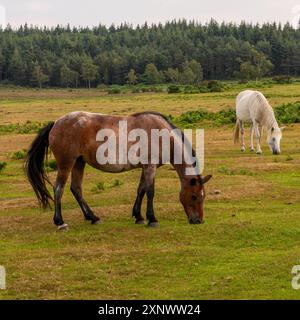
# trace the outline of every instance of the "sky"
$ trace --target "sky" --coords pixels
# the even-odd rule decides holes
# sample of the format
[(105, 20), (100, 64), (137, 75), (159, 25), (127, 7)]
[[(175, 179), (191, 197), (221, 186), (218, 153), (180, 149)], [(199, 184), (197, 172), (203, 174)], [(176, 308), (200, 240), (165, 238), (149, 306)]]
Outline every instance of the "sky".
[(94, 26), (100, 24), (110, 25), (113, 23), (116, 25), (126, 22), (134, 25), (143, 24), (146, 20), (148, 24), (161, 22), (163, 23), (169, 20), (184, 18), (188, 20), (195, 20), (203, 23), (207, 22), (212, 18), (218, 21), (232, 21), (238, 23), (243, 20), (249, 22), (289, 22), (296, 26), (300, 18), (300, 0), (203, 0), (92, 0), (0, 0), (0, 25), (5, 25), (8, 23), (15, 27), (25, 23), (42, 26), (54, 26), (58, 24), (65, 25), (69, 23), (72, 26)]

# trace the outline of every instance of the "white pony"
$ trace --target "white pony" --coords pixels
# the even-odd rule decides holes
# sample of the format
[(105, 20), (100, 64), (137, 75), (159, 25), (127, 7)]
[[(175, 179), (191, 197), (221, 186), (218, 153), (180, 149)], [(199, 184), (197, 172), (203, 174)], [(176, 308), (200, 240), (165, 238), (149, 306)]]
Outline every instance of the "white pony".
[(259, 91), (245, 90), (238, 95), (236, 99), (236, 112), (237, 118), (234, 136), (234, 142), (238, 144), (239, 138), (239, 131), (241, 131), (242, 144), (241, 151), (245, 152), (244, 129), (244, 121), (251, 121), (250, 134), (250, 150), (254, 152), (253, 138), (253, 134), (255, 131), (256, 139), (257, 154), (261, 154), (262, 152), (260, 145), (260, 140), (263, 128), (267, 129), (267, 142), (273, 154), (280, 154), (280, 141), (282, 137), (282, 132), (283, 128), (279, 128), (272, 108), (263, 94)]

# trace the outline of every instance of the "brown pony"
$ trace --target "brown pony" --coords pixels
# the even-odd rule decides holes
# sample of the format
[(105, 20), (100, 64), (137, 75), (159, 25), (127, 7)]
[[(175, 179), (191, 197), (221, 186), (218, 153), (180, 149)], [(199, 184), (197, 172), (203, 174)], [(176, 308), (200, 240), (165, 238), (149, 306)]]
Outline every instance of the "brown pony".
[[(25, 165), (26, 174), (41, 205), (45, 208), (50, 205), (50, 200), (54, 201), (55, 205), (54, 223), (61, 229), (67, 229), (68, 225), (64, 223), (61, 212), (61, 200), (66, 182), (71, 172), (71, 191), (81, 208), (85, 218), (93, 224), (99, 223), (100, 219), (92, 211), (83, 197), (82, 190), (82, 181), (86, 163), (99, 170), (116, 173), (142, 167), (142, 173), (132, 214), (135, 219), (136, 224), (144, 224), (144, 219), (141, 213), (142, 200), (146, 193), (147, 199), (147, 205), (146, 216), (150, 226), (156, 226), (158, 222), (154, 214), (153, 206), (154, 190), (154, 180), (157, 167), (163, 165), (160, 157), (159, 164), (155, 165), (149, 164), (145, 165), (140, 163), (134, 164), (99, 164), (95, 156), (101, 142), (97, 141), (96, 137), (99, 129), (113, 129), (118, 139), (118, 129), (119, 121), (127, 120), (128, 132), (133, 129), (141, 128), (147, 132), (149, 138), (151, 129), (163, 129), (172, 130), (176, 128), (166, 117), (158, 113), (152, 112), (135, 113), (126, 117), (105, 115), (82, 112), (74, 112), (60, 118), (55, 122), (51, 122), (41, 130), (29, 149)], [(191, 224), (200, 224), (204, 222), (203, 202), (205, 197), (204, 184), (211, 179), (211, 175), (203, 177), (199, 175), (186, 175), (186, 169), (189, 165), (185, 163), (175, 164), (171, 155), (170, 162), (177, 172), (181, 182), (180, 200)], [(57, 162), (58, 173), (54, 187), (54, 200), (45, 185), (49, 181), (44, 169), (44, 161), (47, 156), (49, 146)], [(175, 139), (171, 139), (171, 149), (174, 148)], [(131, 143), (128, 142), (128, 150)], [(116, 145), (117, 149), (121, 146)]]

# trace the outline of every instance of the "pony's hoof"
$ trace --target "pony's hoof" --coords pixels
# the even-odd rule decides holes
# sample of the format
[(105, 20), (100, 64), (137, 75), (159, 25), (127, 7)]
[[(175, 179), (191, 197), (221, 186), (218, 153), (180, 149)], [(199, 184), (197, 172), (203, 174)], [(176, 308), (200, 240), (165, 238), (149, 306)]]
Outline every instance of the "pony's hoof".
[(59, 226), (58, 226), (57, 230), (58, 228), (58, 231), (68, 231), (69, 230), (69, 226), (68, 225), (64, 223), (65, 224), (63, 224)]
[(250, 148), (250, 151), (253, 152), (255, 151), (254, 148)]
[(242, 147), (241, 150), (241, 152), (245, 152), (245, 147)]
[(136, 220), (135, 224), (142, 225), (146, 224), (144, 223), (146, 222), (142, 219), (143, 220)]
[(261, 149), (260, 151), (259, 149), (256, 153), (257, 155), (261, 155), (262, 153)]
[(149, 222), (148, 225), (149, 227), (154, 228), (159, 226), (158, 222)]
[(96, 225), (101, 224), (101, 220), (99, 219), (91, 222), (92, 225)]

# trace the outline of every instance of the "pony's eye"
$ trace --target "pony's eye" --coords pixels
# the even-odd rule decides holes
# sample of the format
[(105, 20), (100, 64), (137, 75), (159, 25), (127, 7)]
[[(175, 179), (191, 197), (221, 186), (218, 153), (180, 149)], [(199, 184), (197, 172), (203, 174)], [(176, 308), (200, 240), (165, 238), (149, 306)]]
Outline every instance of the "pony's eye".
[(274, 143), (276, 139), (274, 138), (272, 140)]
[(192, 199), (193, 201), (197, 200), (197, 196), (196, 195), (192, 195)]
[(194, 178), (192, 178), (190, 182), (191, 187), (192, 186), (195, 186), (197, 184), (197, 180)]

